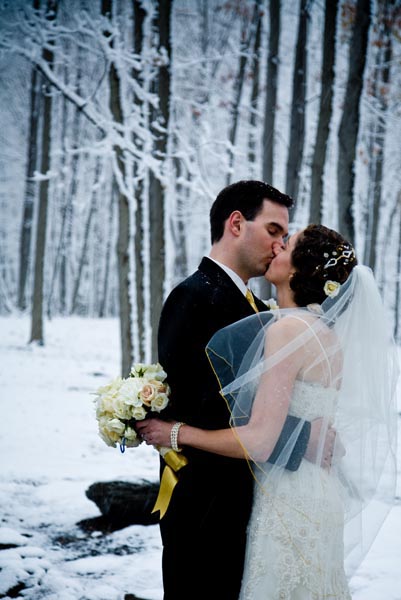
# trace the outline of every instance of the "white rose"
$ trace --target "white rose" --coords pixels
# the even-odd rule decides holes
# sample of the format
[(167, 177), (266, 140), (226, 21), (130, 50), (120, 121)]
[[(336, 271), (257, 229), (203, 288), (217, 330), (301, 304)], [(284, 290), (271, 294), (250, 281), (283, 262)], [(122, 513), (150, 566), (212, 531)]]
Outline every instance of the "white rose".
[(117, 398), (114, 402), (114, 414), (118, 419), (125, 420), (129, 420), (132, 416), (132, 406), (127, 404), (122, 398)]
[(101, 417), (99, 420), (99, 432), (102, 438), (108, 445), (115, 446), (116, 442), (119, 442), (121, 439), (125, 429), (125, 425), (119, 419), (115, 418)]
[(121, 377), (117, 377), (104, 386), (99, 387), (96, 393), (101, 396), (104, 395), (112, 395), (118, 392), (119, 389), (123, 381)]
[(137, 420), (142, 420), (146, 417), (147, 413), (147, 412), (142, 406), (136, 407), (132, 407), (131, 413), (132, 417), (133, 418)]
[(110, 415), (114, 413), (114, 405), (115, 401), (118, 396), (119, 390), (122, 384), (122, 378), (117, 378), (111, 382), (107, 385), (99, 388), (96, 393), (97, 396), (96, 401), (96, 414), (98, 418), (105, 413)]
[(131, 427), (127, 426), (124, 433), (125, 443), (126, 447), (135, 447), (139, 446), (142, 441), (138, 436), (135, 430)]
[(142, 401), (139, 395), (144, 383), (143, 379), (129, 378), (122, 383), (119, 392), (119, 396), (120, 400), (128, 405), (135, 407), (138, 407), (142, 405)]
[(162, 382), (167, 376), (167, 374), (159, 363), (155, 363), (157, 364), (151, 365), (146, 374), (156, 380)]
[(147, 380), (154, 379), (158, 381), (163, 381), (167, 376), (161, 365), (158, 363), (153, 364), (135, 363), (132, 368), (131, 374), (135, 376), (143, 377)]
[(269, 300), (264, 301), (265, 304), (269, 311), (270, 310), (277, 310), (279, 307), (275, 299), (274, 298), (270, 298)]

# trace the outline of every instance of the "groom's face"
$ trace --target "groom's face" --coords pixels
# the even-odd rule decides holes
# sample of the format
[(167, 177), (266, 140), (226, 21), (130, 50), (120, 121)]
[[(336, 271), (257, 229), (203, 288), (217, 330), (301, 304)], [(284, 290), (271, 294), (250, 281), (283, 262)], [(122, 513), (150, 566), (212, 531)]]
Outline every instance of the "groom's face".
[(288, 209), (284, 206), (269, 200), (264, 200), (261, 210), (252, 221), (248, 220), (243, 222), (242, 237), (240, 249), (240, 262), (248, 278), (264, 275), (276, 253), (278, 247), (284, 246), (284, 238), (288, 232)]

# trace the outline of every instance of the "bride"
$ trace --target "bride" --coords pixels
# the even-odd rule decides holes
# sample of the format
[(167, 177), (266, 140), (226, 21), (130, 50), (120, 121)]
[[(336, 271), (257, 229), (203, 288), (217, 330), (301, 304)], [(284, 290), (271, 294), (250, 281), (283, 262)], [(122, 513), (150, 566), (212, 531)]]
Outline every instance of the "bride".
[[(254, 315), (216, 332), (206, 350), (231, 414), (230, 429), (207, 431), (181, 424), (178, 430), (178, 443), (232, 457), (246, 458), (254, 475), (255, 491), (252, 515), (248, 527), (247, 549), (240, 600), (321, 600), (328, 597), (343, 600), (351, 599), (347, 582), (368, 550), (394, 499), (395, 489), (396, 399), (397, 357), (385, 311), (371, 271), (366, 267), (358, 266), (354, 251), (350, 244), (336, 232), (321, 225), (311, 225), (292, 236), (270, 265), (265, 277), (276, 286), (279, 309)], [(284, 468), (297, 440), (297, 430), (290, 437), (279, 456), (274, 448), (288, 413), (300, 418), (299, 432), (306, 420), (323, 419), (320, 448), (313, 462), (304, 459), (296, 472)], [(172, 423), (151, 419), (137, 423), (137, 429), (149, 445), (170, 445)], [(325, 431), (333, 424), (338, 433), (330, 468), (322, 461)]]

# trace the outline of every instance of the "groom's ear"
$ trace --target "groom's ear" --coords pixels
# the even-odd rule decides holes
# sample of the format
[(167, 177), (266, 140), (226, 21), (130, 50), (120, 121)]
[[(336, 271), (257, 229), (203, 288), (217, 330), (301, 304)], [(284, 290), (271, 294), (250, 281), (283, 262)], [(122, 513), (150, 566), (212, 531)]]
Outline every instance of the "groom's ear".
[(233, 236), (238, 237), (240, 233), (242, 225), (244, 221), (244, 217), (240, 211), (236, 210), (231, 213), (227, 220), (227, 227), (230, 232)]

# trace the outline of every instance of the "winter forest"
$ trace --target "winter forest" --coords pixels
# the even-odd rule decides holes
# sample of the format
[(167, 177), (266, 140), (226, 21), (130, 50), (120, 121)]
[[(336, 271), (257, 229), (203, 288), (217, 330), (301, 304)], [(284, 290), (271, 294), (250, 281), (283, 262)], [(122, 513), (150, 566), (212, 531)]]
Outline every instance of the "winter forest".
[[(239, 179), (263, 179), (297, 200), (291, 216), (292, 230), (316, 221), (337, 229), (354, 243), (360, 261), (374, 270), (394, 325), (394, 336), (401, 343), (401, 2), (395, 0), (0, 0), (0, 207), (0, 315), (20, 313), (31, 316), (30, 341), (46, 344), (46, 321), (56, 316), (120, 317), (121, 371), (126, 376), (133, 361), (155, 360), (157, 325), (163, 300), (173, 286), (194, 270), (209, 247), (209, 209), (220, 188)], [(254, 284), (263, 296), (261, 281)]]

